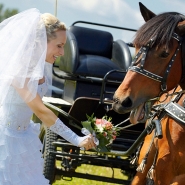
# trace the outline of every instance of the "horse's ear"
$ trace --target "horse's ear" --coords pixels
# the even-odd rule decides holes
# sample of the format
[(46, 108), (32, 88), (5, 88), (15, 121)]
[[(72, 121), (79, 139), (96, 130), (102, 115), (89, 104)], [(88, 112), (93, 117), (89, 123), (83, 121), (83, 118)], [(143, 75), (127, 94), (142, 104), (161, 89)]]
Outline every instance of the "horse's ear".
[(155, 14), (144, 6), (140, 1), (139, 3), (140, 11), (145, 21), (146, 22), (152, 18), (156, 16), (156, 14)]
[(175, 30), (176, 33), (181, 36), (185, 35), (185, 20), (180, 22), (179, 22)]

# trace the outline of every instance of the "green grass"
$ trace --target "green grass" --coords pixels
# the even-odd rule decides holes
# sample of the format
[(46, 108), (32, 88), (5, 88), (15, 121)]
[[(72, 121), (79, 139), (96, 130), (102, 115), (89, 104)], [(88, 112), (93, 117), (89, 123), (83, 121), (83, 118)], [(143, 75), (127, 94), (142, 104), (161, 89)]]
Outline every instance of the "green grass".
[[(107, 167), (100, 167), (89, 165), (84, 164), (82, 165), (76, 169), (76, 172), (85, 173), (102, 176), (107, 177), (112, 177), (112, 173), (113, 173), (111, 168)], [(62, 180), (64, 179), (56, 180), (56, 182), (52, 184), (55, 185), (117, 185), (114, 183), (110, 183), (98, 181), (93, 180), (89, 180), (80, 178), (73, 178), (72, 181), (69, 181), (69, 178), (67, 177), (68, 180)], [(120, 170), (121, 169), (114, 169), (114, 177), (117, 178), (127, 180), (127, 177), (122, 174)]]

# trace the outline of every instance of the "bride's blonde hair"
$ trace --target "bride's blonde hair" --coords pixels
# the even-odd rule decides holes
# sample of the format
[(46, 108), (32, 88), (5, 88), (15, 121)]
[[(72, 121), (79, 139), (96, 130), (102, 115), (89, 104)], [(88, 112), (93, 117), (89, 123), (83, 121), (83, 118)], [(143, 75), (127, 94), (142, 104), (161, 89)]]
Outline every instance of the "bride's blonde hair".
[(64, 23), (59, 21), (55, 16), (49, 13), (45, 13), (41, 15), (42, 18), (44, 22), (46, 28), (47, 40), (47, 41), (51, 41), (49, 40), (56, 38), (56, 31), (60, 30), (64, 30), (65, 31), (67, 29)]

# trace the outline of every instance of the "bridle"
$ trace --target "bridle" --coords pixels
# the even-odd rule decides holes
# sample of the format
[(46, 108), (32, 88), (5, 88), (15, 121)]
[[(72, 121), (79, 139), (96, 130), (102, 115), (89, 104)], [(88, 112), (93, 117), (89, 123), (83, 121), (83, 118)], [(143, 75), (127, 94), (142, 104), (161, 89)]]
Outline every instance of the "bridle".
[[(143, 67), (144, 67), (145, 60), (148, 52), (155, 40), (155, 38), (151, 39), (147, 44), (146, 46), (142, 46), (137, 54), (134, 59), (131, 65), (128, 69), (128, 70), (136, 72), (147, 77), (156, 81), (161, 82), (161, 88), (162, 92), (166, 92), (167, 90), (167, 83), (166, 85), (168, 75), (177, 55), (181, 47), (183, 39), (178, 34), (174, 33), (172, 34), (172, 38), (176, 39), (178, 42), (178, 47), (177, 47), (175, 52), (172, 57), (167, 67), (163, 77), (160, 76), (153, 73), (149, 71), (144, 69)], [(138, 60), (141, 55), (140, 64), (140, 66), (137, 66), (135, 65)]]

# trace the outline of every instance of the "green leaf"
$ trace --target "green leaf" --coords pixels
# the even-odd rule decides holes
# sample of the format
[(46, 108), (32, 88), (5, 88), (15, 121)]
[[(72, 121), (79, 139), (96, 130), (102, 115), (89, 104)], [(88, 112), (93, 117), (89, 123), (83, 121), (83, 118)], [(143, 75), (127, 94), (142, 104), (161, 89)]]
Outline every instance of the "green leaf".
[(85, 128), (90, 131), (91, 135), (93, 133), (93, 129), (91, 125), (91, 122), (87, 121), (82, 121), (84, 122), (81, 122), (84, 128)]
[(96, 119), (96, 118), (95, 116), (94, 118), (94, 113), (90, 116), (86, 114), (86, 116), (89, 122), (90, 121), (91, 121), (95, 118)]
[(109, 152), (110, 150), (105, 146), (99, 146), (101, 145), (97, 146), (97, 151), (99, 152), (106, 153), (104, 152)]
[(109, 144), (109, 142), (106, 138), (106, 136), (105, 138), (102, 134), (98, 134), (96, 135), (99, 140), (99, 145), (102, 146), (107, 146), (105, 145)]

